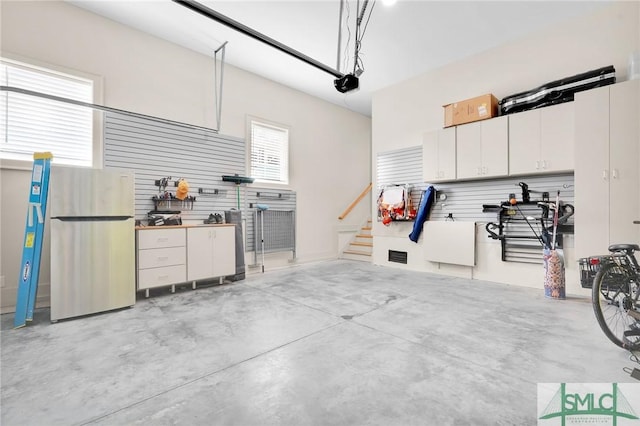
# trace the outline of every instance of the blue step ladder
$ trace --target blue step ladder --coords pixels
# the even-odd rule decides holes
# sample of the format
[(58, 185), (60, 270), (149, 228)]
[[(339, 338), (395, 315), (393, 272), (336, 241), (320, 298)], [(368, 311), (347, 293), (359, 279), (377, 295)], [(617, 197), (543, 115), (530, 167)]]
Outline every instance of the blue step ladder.
[(24, 242), (18, 287), (18, 291), (14, 321), (14, 327), (19, 328), (25, 326), (27, 321), (32, 321), (36, 300), (43, 240), (51, 161), (53, 157), (50, 152), (40, 152), (33, 155), (34, 160), (31, 181)]

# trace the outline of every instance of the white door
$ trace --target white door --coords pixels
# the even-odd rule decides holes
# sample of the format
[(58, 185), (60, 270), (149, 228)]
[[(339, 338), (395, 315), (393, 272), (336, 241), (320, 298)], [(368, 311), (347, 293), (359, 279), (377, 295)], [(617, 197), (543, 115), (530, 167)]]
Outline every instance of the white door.
[(639, 141), (640, 137), (639, 128), (639, 82), (635, 80), (610, 86), (610, 207), (611, 211), (610, 220), (610, 243), (639, 243), (639, 225), (634, 225), (632, 221), (640, 219), (638, 215), (639, 211), (638, 188), (640, 181), (638, 170), (640, 166), (639, 159)]
[(543, 172), (566, 171), (574, 170), (574, 152), (575, 130), (575, 102), (569, 102), (541, 109), (541, 161), (540, 166)]
[(510, 175), (537, 173), (541, 173), (540, 164), (540, 139), (541, 135), (540, 122), (540, 110), (533, 110), (522, 112), (509, 115), (508, 123), (509, 131), (509, 171)]
[(609, 196), (609, 86), (577, 93), (575, 97), (575, 134), (577, 142), (575, 148), (575, 205), (576, 213), (574, 217), (575, 229), (575, 249), (577, 258), (586, 257), (606, 253), (609, 242), (609, 229), (610, 225), (609, 212), (610, 207)]
[(508, 116), (503, 116), (482, 121), (481, 128), (481, 148), (482, 168), (481, 170), (483, 177), (492, 177), (507, 176), (509, 171), (508, 164)]
[(212, 276), (219, 277), (231, 275), (235, 275), (235, 226), (221, 226), (213, 228), (213, 267)]
[(440, 180), (454, 180), (456, 177), (456, 127), (450, 127), (452, 128), (443, 129), (438, 132), (438, 164), (440, 172), (439, 177)]
[(472, 178), (478, 178), (482, 176), (481, 151), (482, 147), (481, 142), (481, 123), (477, 122), (458, 126), (456, 133), (456, 138), (457, 162), (456, 166), (457, 174), (457, 178), (461, 179)]
[(133, 219), (110, 221), (77, 221), (52, 219), (51, 224), (51, 317), (52, 321), (116, 309), (134, 305), (136, 288), (135, 279), (135, 236)]
[(209, 278), (213, 277), (213, 227), (187, 228), (187, 280), (191, 281)]

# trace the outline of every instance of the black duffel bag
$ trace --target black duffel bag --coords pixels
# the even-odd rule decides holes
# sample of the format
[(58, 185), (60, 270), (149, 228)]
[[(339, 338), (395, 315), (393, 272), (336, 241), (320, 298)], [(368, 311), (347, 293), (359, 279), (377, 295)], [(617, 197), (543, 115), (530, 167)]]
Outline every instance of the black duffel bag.
[(574, 100), (574, 94), (581, 91), (590, 89), (615, 83), (615, 70), (613, 65), (608, 66), (576, 75), (551, 82), (529, 91), (519, 93), (503, 98), (499, 103), (500, 115), (504, 115), (572, 101)]

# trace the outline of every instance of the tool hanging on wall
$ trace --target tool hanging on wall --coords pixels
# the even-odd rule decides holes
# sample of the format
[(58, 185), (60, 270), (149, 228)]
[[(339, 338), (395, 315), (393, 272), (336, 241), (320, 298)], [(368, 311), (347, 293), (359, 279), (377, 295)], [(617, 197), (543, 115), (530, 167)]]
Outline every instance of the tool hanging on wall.
[(256, 207), (257, 211), (260, 216), (261, 222), (260, 220), (261, 239), (262, 269), (262, 273), (266, 272), (265, 271), (265, 253), (264, 230), (264, 212), (269, 208), (268, 205), (261, 204), (257, 204)]
[(522, 201), (523, 203), (527, 203), (531, 201), (530, 196), (531, 193), (537, 193), (541, 194), (542, 201), (549, 201), (549, 192), (547, 191), (542, 191), (530, 190), (528, 184), (524, 182), (520, 182), (519, 181), (518, 186), (520, 186), (522, 190)]
[[(152, 200), (154, 204), (154, 208), (149, 214), (180, 214), (182, 210), (187, 209), (192, 210), (196, 197), (189, 194), (189, 184), (185, 178), (172, 179), (171, 175), (163, 178), (155, 180), (155, 184), (159, 189), (158, 194), (153, 196)], [(170, 192), (167, 188), (172, 185), (176, 188), (175, 193)], [(181, 210), (173, 210), (179, 208)]]
[[(518, 258), (525, 259), (523, 248), (537, 250), (537, 242), (545, 249), (562, 248), (562, 235), (566, 233), (573, 233), (573, 225), (567, 225), (568, 220), (574, 213), (574, 207), (570, 204), (560, 204), (559, 195), (555, 203), (548, 201), (548, 192), (536, 191), (529, 191), (527, 183), (522, 182), (518, 184), (525, 192), (537, 192), (542, 194), (542, 200), (530, 200), (526, 202), (517, 200), (515, 194), (509, 194), (509, 200), (498, 205), (483, 205), (483, 212), (496, 211), (498, 214), (498, 223), (488, 222), (485, 227), (489, 238), (501, 241), (502, 261)], [(540, 231), (538, 234), (531, 223), (539, 222)], [(510, 254), (512, 249), (519, 251), (517, 257), (514, 252)], [(523, 198), (527, 199), (528, 195), (523, 194)], [(549, 216), (552, 211), (554, 216)], [(535, 257), (539, 259), (536, 252)]]
[(172, 178), (171, 176), (168, 176), (155, 181), (156, 186), (160, 187), (159, 188), (159, 192), (161, 193), (165, 192), (168, 185)]
[(254, 182), (254, 178), (250, 177), (240, 176), (237, 174), (233, 175), (223, 175), (222, 180), (226, 182), (232, 182), (236, 184), (237, 204), (237, 209), (240, 210), (240, 184), (245, 184), (249, 183), (249, 184)]

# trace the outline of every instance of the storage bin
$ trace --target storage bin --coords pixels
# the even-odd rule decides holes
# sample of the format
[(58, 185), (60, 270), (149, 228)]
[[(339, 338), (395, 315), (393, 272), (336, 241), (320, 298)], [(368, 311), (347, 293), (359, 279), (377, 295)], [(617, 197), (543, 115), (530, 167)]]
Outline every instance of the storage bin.
[(583, 258), (578, 259), (580, 276), (580, 281), (582, 288), (592, 288), (594, 278), (599, 270), (600, 269), (601, 261), (598, 261), (596, 264), (592, 263), (592, 259), (601, 259), (598, 256)]
[(565, 284), (565, 272), (564, 259), (561, 250), (556, 249), (552, 250), (544, 247), (543, 252), (544, 280), (545, 297), (556, 299), (566, 299)]

